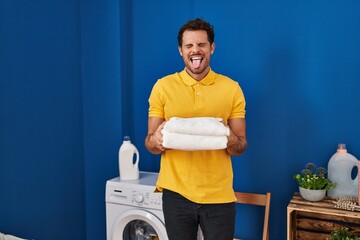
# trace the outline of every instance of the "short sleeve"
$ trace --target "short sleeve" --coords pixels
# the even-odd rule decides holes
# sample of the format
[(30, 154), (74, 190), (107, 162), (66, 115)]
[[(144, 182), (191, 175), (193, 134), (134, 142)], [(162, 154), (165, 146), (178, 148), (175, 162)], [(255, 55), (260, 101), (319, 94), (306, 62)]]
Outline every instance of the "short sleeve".
[(153, 117), (164, 118), (164, 102), (162, 101), (161, 92), (161, 85), (160, 81), (157, 81), (154, 85), (149, 98), (148, 101), (149, 102), (148, 117)]
[(246, 110), (245, 111), (246, 103), (245, 98), (242, 90), (240, 86), (237, 83), (237, 89), (234, 96), (233, 109), (229, 119), (240, 118), (245, 118)]

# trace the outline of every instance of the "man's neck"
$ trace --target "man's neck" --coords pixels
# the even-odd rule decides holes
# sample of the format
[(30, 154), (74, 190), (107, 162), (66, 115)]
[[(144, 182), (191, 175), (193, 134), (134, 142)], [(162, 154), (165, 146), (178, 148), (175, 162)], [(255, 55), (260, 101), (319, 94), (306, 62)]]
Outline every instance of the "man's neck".
[(187, 68), (185, 68), (187, 72), (191, 77), (197, 81), (200, 81), (205, 78), (208, 73), (209, 73), (210, 69), (209, 65), (202, 73), (198, 74), (196, 74), (192, 72)]

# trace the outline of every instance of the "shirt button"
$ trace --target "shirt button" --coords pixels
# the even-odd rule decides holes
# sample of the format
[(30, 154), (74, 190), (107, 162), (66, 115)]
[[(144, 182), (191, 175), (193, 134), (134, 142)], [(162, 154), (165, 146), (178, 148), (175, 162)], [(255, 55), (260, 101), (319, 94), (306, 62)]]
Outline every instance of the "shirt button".
[(200, 92), (196, 92), (197, 95), (200, 95)]

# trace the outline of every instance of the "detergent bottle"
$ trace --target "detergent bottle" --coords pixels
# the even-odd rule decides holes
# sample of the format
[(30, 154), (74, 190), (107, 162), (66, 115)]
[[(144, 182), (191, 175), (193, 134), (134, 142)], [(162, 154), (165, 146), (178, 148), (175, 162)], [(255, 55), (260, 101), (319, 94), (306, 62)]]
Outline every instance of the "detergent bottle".
[[(139, 179), (139, 171), (138, 167), (139, 159), (139, 153), (136, 147), (131, 143), (130, 138), (129, 136), (124, 136), (123, 142), (121, 146), (120, 147), (118, 157), (119, 162), (119, 166), (120, 180), (135, 180)], [(135, 164), (134, 161), (134, 157), (136, 157)]]
[(358, 176), (353, 180), (352, 174), (353, 168), (358, 166), (358, 160), (352, 155), (348, 153), (345, 144), (338, 144), (338, 148), (336, 153), (330, 158), (328, 165), (328, 177), (332, 182), (337, 184), (336, 188), (330, 190), (329, 189), (327, 193), (329, 197), (335, 198), (339, 196), (358, 196)]

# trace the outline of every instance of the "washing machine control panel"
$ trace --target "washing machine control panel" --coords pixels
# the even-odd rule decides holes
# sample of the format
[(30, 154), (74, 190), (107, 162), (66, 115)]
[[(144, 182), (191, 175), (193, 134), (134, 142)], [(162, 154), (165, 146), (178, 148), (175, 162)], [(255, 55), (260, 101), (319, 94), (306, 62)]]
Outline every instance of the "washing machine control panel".
[(160, 193), (154, 193), (139, 191), (133, 191), (132, 198), (132, 203), (137, 205), (138, 206), (148, 207), (155, 208), (161, 208), (162, 206), (162, 194)]
[(107, 181), (106, 188), (106, 203), (111, 204), (117, 204), (125, 206), (131, 206), (158, 210), (162, 210), (162, 192), (154, 192), (156, 184), (158, 173), (140, 172), (140, 176), (138, 180), (121, 181), (119, 177), (112, 179)]

